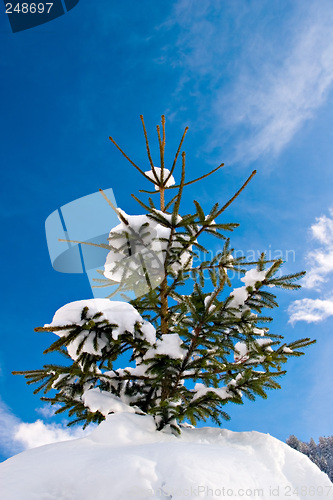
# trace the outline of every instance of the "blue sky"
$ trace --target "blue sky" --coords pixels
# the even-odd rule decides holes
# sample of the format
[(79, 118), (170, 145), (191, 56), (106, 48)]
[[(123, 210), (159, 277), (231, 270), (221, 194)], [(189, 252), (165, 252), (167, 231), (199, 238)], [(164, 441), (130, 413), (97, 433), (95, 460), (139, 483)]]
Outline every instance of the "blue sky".
[(286, 257), (285, 273), (308, 270), (301, 292), (278, 292), (280, 307), (274, 313), (273, 333), (284, 333), (288, 340), (309, 336), (318, 340), (301, 359), (291, 359), (280, 391), (270, 392), (268, 399), (226, 408), (233, 418), (225, 426), (232, 430), (259, 430), (284, 440), (292, 433), (304, 440), (332, 434), (333, 278), (333, 129), (333, 4), (329, 1), (245, 1), (181, 0), (166, 2), (101, 0), (96, 4), (83, 0), (67, 14), (43, 26), (13, 34), (3, 10), (0, 18), (1, 56), (1, 160), (3, 179), (1, 186), (3, 308), (0, 351), (0, 456), (1, 460), (27, 447), (68, 436), (63, 418), (52, 416), (21, 378), (12, 376), (10, 371), (40, 367), (47, 361), (41, 352), (52, 342), (52, 334), (35, 334), (33, 328), (50, 322), (56, 309), (68, 302), (93, 296), (86, 276), (58, 273), (52, 269), (46, 245), (44, 223), (49, 214), (66, 203), (101, 189), (113, 188), (118, 205), (132, 215), (141, 211), (129, 194), (147, 186), (107, 138), (112, 134), (136, 162), (148, 168), (139, 115), (143, 113), (152, 142), (162, 112), (167, 118), (167, 151), (172, 158), (185, 125), (190, 127), (183, 149), (187, 152), (187, 178), (195, 178), (223, 161), (227, 165), (212, 177), (187, 189), (184, 199), (184, 211), (191, 210), (194, 197), (208, 210), (212, 202), (228, 200), (255, 167), (258, 173), (241, 197), (225, 212), (224, 220), (242, 224), (231, 239), (234, 247), (246, 253), (266, 250)]

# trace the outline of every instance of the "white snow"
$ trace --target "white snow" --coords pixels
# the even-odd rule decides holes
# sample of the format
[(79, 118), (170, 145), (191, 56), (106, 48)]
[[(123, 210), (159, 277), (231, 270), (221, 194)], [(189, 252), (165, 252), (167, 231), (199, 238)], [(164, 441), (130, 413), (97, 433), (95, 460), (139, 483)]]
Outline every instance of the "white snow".
[(156, 330), (154, 326), (152, 324), (145, 320), (143, 320), (142, 323), (141, 330), (144, 335), (146, 339), (150, 344), (154, 344), (156, 340)]
[[(102, 314), (96, 321), (106, 319), (110, 322), (108, 323), (118, 325), (113, 328), (112, 336), (115, 340), (122, 334), (126, 332), (134, 334), (135, 323), (140, 323), (143, 335), (150, 344), (154, 344), (156, 337), (156, 331), (152, 324), (144, 320), (135, 308), (129, 303), (118, 301), (112, 301), (108, 299), (98, 298), (77, 301), (69, 303), (57, 310), (51, 323), (44, 325), (45, 328), (50, 327), (73, 325), (73, 324), (84, 325), (86, 320), (81, 320), (81, 313), (84, 308), (88, 306), (88, 318), (92, 317), (96, 313), (101, 312)], [(77, 349), (81, 341), (86, 337), (87, 339), (83, 346), (82, 351), (90, 353), (100, 354), (102, 348), (108, 344), (108, 339), (102, 336), (98, 341), (98, 348), (96, 351), (93, 346), (92, 333), (87, 330), (82, 330), (82, 332), (67, 348), (68, 352), (72, 359), (76, 360), (78, 356)], [(63, 330), (54, 333), (61, 337), (68, 334), (68, 330)]]
[(272, 352), (274, 350), (268, 345), (272, 343), (272, 340), (268, 338), (262, 338), (260, 339), (256, 339), (255, 342), (261, 346), (265, 348), (266, 351)]
[[(173, 214), (167, 213), (157, 209), (153, 209), (152, 213), (156, 213), (160, 215), (167, 221), (171, 224), (173, 220)], [(182, 221), (182, 217), (178, 214), (177, 216), (176, 214), (175, 220), (176, 224), (178, 224)]]
[(154, 349), (152, 348), (148, 350), (143, 359), (149, 359), (154, 357), (157, 355), (166, 355), (174, 359), (183, 359), (187, 351), (181, 347), (182, 341), (177, 332), (172, 334), (165, 334), (161, 336), (161, 339), (156, 340), (156, 348)]
[(101, 391), (99, 388), (90, 389), (85, 391), (82, 397), (83, 403), (93, 412), (99, 411), (101, 413), (106, 417), (110, 412), (127, 412), (134, 413), (135, 409), (130, 406), (125, 404), (121, 399), (107, 391)]
[(194, 396), (191, 401), (193, 401), (207, 394), (207, 392), (213, 392), (218, 395), (221, 399), (226, 399), (232, 397), (228, 392), (227, 387), (216, 388), (212, 387), (206, 387), (204, 384), (200, 383), (196, 383), (194, 389)]
[[(210, 225), (216, 225), (216, 223), (214, 219), (212, 219), (209, 224)], [(210, 217), (211, 216), (207, 215), (205, 217), (205, 221), (207, 221)], [(213, 227), (212, 229), (215, 230), (217, 229)]]
[[(136, 276), (140, 282), (142, 287), (142, 294), (147, 293), (146, 282), (146, 272), (148, 274), (152, 287), (159, 285), (165, 274), (164, 267), (166, 252), (171, 231), (171, 228), (163, 225), (145, 215), (129, 215), (119, 209), (119, 211), (128, 223), (128, 226), (122, 221), (109, 232), (110, 244), (115, 248), (110, 248), (104, 267), (104, 275), (105, 277), (118, 283), (125, 281), (130, 277)], [(184, 266), (191, 257), (191, 253), (192, 245), (188, 249), (182, 253), (178, 262), (174, 262), (171, 266), (174, 271), (178, 271), (180, 267)], [(168, 214), (155, 209), (154, 213), (161, 215), (167, 222), (171, 223), (172, 219), (172, 214)], [(172, 248), (180, 250), (183, 246), (181, 242), (177, 240), (175, 235), (172, 242)], [(181, 234), (183, 240), (187, 241), (190, 237), (186, 234)], [(145, 223), (146, 225), (139, 238), (139, 230)], [(176, 222), (177, 224), (183, 219), (177, 215)], [(131, 230), (137, 235), (136, 237)]]
[(266, 271), (259, 271), (255, 268), (253, 268), (245, 273), (245, 274), (241, 279), (241, 281), (246, 284), (244, 285), (247, 287), (254, 287), (256, 282), (260, 282), (264, 281), (266, 275)]
[(245, 286), (234, 289), (230, 295), (231, 297), (232, 295), (232, 299), (230, 302), (229, 307), (237, 308), (240, 306), (244, 305), (245, 302), (248, 297), (248, 293)]
[(235, 351), (234, 352), (234, 359), (236, 363), (241, 362), (243, 362), (249, 358), (248, 353), (248, 349), (247, 345), (243, 342), (237, 342), (234, 347)]
[(333, 498), (332, 484), (326, 475), (304, 455), (271, 436), (257, 432), (237, 432), (216, 428), (182, 428), (181, 436), (177, 437), (169, 433), (156, 431), (152, 417), (125, 413), (119, 413), (110, 416), (88, 436), (80, 439), (48, 445), (26, 451), (9, 459), (0, 465), (1, 500), (104, 500), (159, 499), (186, 500), (190, 498), (225, 498), (267, 499), (275, 498), (286, 499)]
[[(265, 356), (260, 356), (258, 355), (250, 359), (248, 346), (243, 342), (237, 342), (234, 347), (235, 351), (234, 352), (234, 361), (237, 363), (254, 362), (259, 363), (265, 360)], [(272, 339), (266, 337), (266, 338), (255, 339), (253, 344), (253, 348), (255, 347), (255, 343), (264, 348), (265, 352), (271, 352), (274, 350), (270, 346)]]
[[(135, 272), (143, 278), (146, 270), (141, 267), (141, 261), (138, 257), (142, 257), (148, 272), (159, 268), (163, 271), (164, 256), (162, 251), (163, 245), (159, 238), (168, 239), (170, 233), (170, 229), (161, 225), (144, 215), (128, 215), (123, 210), (117, 209), (128, 223), (128, 225), (121, 221), (119, 225), (111, 229), (109, 235), (111, 248), (107, 256), (104, 268), (104, 273), (105, 277), (116, 282), (120, 282)], [(147, 225), (139, 236), (141, 226)], [(129, 235), (128, 239), (125, 234)]]
[(258, 335), (264, 336), (267, 331), (267, 329), (265, 328), (259, 328), (255, 327), (254, 329), (253, 327), (253, 333), (257, 334)]
[(205, 297), (204, 302), (206, 308), (208, 308), (208, 313), (213, 312), (216, 308), (217, 307), (213, 304), (209, 305), (210, 301), (211, 303), (212, 295), (209, 295)]
[[(167, 182), (165, 183), (165, 187), (170, 187), (174, 185), (175, 185), (175, 180), (173, 176), (171, 175)], [(156, 182), (156, 178), (154, 174), (151, 170), (144, 172), (146, 176)], [(163, 180), (164, 182), (168, 177), (170, 173), (169, 169), (163, 168)], [(157, 167), (154, 167), (154, 170), (158, 179), (161, 180), (161, 168)], [(159, 188), (156, 184), (155, 186), (155, 190), (158, 190)]]
[(245, 273), (245, 274), (241, 279), (242, 282), (245, 283), (245, 286), (237, 288), (232, 291), (230, 295), (233, 298), (230, 302), (229, 307), (237, 308), (244, 305), (247, 299), (249, 294), (246, 287), (250, 287), (254, 288), (256, 283), (264, 281), (266, 275), (266, 271), (259, 271), (255, 268), (253, 268)]

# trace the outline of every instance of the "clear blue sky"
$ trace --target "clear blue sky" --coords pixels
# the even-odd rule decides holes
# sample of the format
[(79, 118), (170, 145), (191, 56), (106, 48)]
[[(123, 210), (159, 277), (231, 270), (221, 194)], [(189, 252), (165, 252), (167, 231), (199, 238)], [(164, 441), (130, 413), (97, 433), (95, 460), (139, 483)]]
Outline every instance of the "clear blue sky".
[(143, 187), (140, 176), (121, 156), (107, 138), (111, 134), (143, 168), (148, 167), (139, 116), (142, 112), (152, 140), (162, 112), (166, 115), (168, 154), (173, 155), (184, 127), (191, 127), (183, 149), (187, 152), (188, 179), (196, 177), (224, 161), (226, 167), (200, 184), (189, 187), (184, 198), (184, 212), (192, 210), (191, 199), (196, 198), (207, 210), (215, 200), (223, 204), (234, 193), (254, 168), (259, 172), (239, 199), (226, 212), (223, 220), (241, 223), (233, 238), (233, 246), (244, 252), (270, 250), (273, 257), (278, 254), (286, 258), (285, 273), (308, 270), (302, 291), (279, 293), (280, 308), (274, 313), (273, 332), (286, 334), (286, 340), (309, 336), (318, 340), (301, 359), (291, 359), (280, 391), (270, 392), (268, 399), (225, 408), (233, 418), (224, 426), (235, 431), (252, 430), (267, 432), (284, 441), (292, 433), (304, 440), (332, 434), (333, 266), (333, 91), (333, 6), (331, 1), (287, 0), (283, 2), (191, 0), (123, 2), (82, 0), (67, 14), (40, 27), (13, 34), (2, 8), (0, 16), (1, 57), (1, 182), (2, 252), (2, 310), (0, 356), (0, 451), (2, 460), (23, 448), (12, 435), (19, 425), (30, 439), (37, 419), (44, 421), (40, 434), (59, 435), (64, 425), (63, 417), (49, 417), (38, 396), (34, 396), (22, 377), (11, 376), (12, 370), (36, 369), (48, 361), (42, 353), (52, 340), (52, 334), (34, 333), (33, 328), (50, 322), (56, 309), (68, 302), (93, 296), (86, 276), (56, 273), (52, 268), (46, 245), (44, 223), (49, 214), (66, 203), (104, 188), (113, 188), (119, 206), (132, 215), (141, 211), (129, 194)]

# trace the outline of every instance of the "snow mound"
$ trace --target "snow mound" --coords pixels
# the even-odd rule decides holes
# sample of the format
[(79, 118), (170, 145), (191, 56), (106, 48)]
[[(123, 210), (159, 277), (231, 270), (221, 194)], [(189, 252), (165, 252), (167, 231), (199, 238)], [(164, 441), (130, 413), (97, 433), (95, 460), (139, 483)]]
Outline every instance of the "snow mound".
[(253, 498), (285, 498), (290, 495), (293, 499), (314, 498), (321, 496), (333, 499), (333, 487), (326, 474), (322, 472), (305, 456), (269, 435), (256, 432), (234, 432), (217, 428), (183, 428), (180, 438), (166, 432), (156, 432), (153, 417), (126, 413), (111, 415), (87, 437), (44, 446), (26, 451), (0, 464), (1, 500), (101, 500), (158, 499), (163, 498), (172, 499), (236, 497)]

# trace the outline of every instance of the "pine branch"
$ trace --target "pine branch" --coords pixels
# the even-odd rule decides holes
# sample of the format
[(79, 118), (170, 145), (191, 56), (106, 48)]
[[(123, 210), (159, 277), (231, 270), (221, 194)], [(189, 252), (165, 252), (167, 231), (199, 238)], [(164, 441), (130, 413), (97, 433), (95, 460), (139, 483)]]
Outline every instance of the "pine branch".
[(168, 175), (165, 180), (165, 184), (167, 184), (168, 181), (173, 173), (176, 166), (177, 160), (183, 143), (186, 135), (188, 131), (188, 127), (186, 127), (183, 134), (178, 148), (172, 165), (170, 172)]
[(107, 202), (116, 213), (119, 219), (126, 225), (128, 225), (128, 222), (123, 216), (119, 209), (116, 208), (106, 195), (102, 189), (99, 189), (99, 191)]
[(148, 157), (151, 167), (151, 171), (152, 171), (156, 181), (157, 183), (159, 180), (155, 170), (153, 161), (151, 156), (149, 144), (148, 137), (144, 121), (143, 115), (140, 115), (140, 117), (142, 124), (145, 138), (146, 144), (147, 153)]
[(146, 210), (149, 212), (151, 208), (152, 207), (150, 207), (144, 203), (137, 197), (133, 194), (130, 195), (141, 205), (139, 206), (141, 206)]
[(109, 245), (100, 243), (101, 244), (97, 244), (90, 242), (86, 242), (77, 240), (63, 239), (58, 239), (59, 242), (63, 242), (81, 244), (102, 248), (109, 250), (110, 250), (110, 246)]
[(178, 197), (178, 192), (167, 204), (165, 207), (165, 211), (167, 211), (172, 204)]
[(226, 210), (227, 207), (237, 198), (254, 176), (256, 174), (256, 170), (254, 170), (245, 182), (241, 187), (229, 201), (217, 212), (216, 217)]
[(144, 173), (145, 172), (133, 162), (120, 147), (112, 137), (110, 136), (109, 138), (110, 140), (117, 148), (122, 154), (137, 170), (148, 180), (153, 183), (154, 183), (154, 180), (153, 180), (148, 176)]
[[(199, 181), (207, 177), (216, 172), (216, 171), (224, 166), (224, 162), (217, 167), (216, 168), (200, 177), (190, 181), (184, 183), (184, 186), (187, 186)], [(179, 189), (180, 185), (175, 185), (171, 186), (165, 187), (166, 190), (175, 189)], [(139, 192), (141, 192), (151, 194), (156, 194), (156, 191), (139, 190)]]

